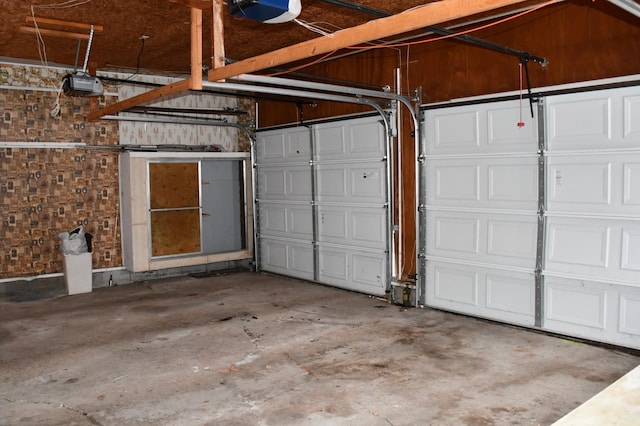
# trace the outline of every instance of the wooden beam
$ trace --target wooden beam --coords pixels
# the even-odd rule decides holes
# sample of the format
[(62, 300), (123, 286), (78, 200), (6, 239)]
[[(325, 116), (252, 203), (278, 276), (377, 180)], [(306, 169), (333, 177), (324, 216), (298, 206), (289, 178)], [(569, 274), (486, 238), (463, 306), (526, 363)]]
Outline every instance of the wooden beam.
[(106, 115), (112, 115), (132, 107), (140, 105), (149, 102), (157, 100), (163, 97), (188, 90), (192, 88), (192, 80), (189, 78), (145, 92), (139, 95), (132, 97), (111, 105), (99, 110), (91, 111), (88, 116), (88, 121), (94, 121)]
[(191, 88), (197, 90), (202, 90), (203, 70), (202, 68), (203, 64), (202, 50), (203, 44), (202, 39), (203, 13), (201, 9), (191, 8), (191, 77), (192, 83)]
[(212, 1), (208, 0), (170, 0), (171, 3), (183, 4), (184, 5), (201, 10), (203, 10), (208, 9), (212, 7)]
[(22, 26), (19, 28), (20, 32), (37, 34), (38, 33), (42, 35), (66, 38), (69, 38), (77, 40), (89, 40), (89, 34), (76, 33), (58, 30), (54, 30), (41, 28), (36, 29), (35, 27)]
[(224, 28), (224, 22), (223, 18), (224, 14), (224, 0), (213, 0), (212, 25), (211, 35), (212, 39), (211, 41), (212, 47), (212, 69), (223, 67), (225, 63)]
[[(65, 28), (69, 28), (89, 30), (91, 29), (91, 24), (88, 24), (47, 18), (28, 16), (24, 19), (26, 23), (33, 23), (34, 21), (39, 25), (49, 25), (61, 27)], [(101, 25), (93, 25), (94, 32), (102, 32), (105, 28)]]
[(370, 41), (393, 36), (422, 28), (426, 26), (436, 24), (519, 3), (526, 0), (441, 0), (385, 18), (376, 19), (360, 25), (335, 32), (331, 37), (323, 36), (287, 47), (230, 64), (223, 67), (210, 70), (208, 74), (208, 81), (216, 81), (246, 73), (253, 72), (308, 58)]

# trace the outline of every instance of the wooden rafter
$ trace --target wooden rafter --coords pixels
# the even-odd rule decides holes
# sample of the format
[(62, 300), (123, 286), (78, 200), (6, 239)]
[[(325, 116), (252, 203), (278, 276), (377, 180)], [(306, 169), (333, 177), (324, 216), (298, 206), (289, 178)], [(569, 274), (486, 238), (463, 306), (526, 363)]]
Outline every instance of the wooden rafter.
[(422, 28), (426, 26), (457, 19), (522, 2), (526, 0), (441, 0), (385, 18), (376, 19), (360, 25), (335, 32), (331, 37), (320, 37), (230, 64), (220, 68), (210, 70), (208, 74), (209, 81), (216, 81), (243, 74), (257, 71), (308, 58), (348, 47), (362, 44), (374, 40), (382, 39)]

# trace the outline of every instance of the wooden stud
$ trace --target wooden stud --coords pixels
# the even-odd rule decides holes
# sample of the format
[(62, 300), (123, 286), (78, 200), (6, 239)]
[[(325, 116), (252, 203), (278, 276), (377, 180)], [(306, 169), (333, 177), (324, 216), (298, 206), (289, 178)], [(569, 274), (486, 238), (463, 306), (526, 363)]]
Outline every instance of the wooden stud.
[(203, 66), (202, 51), (202, 25), (203, 21), (202, 16), (203, 14), (201, 9), (191, 8), (191, 77), (192, 83), (191, 88), (197, 90), (202, 90), (203, 71), (202, 66)]
[(211, 35), (212, 39), (211, 41), (212, 45), (212, 69), (223, 67), (225, 63), (224, 28), (223, 14), (224, 6), (223, 0), (213, 0), (212, 25)]
[(335, 32), (331, 37), (320, 37), (267, 53), (236, 62), (222, 67), (210, 70), (208, 74), (208, 81), (216, 81), (243, 74), (249, 73), (308, 58), (374, 40), (382, 39), (422, 28), (426, 26), (440, 23), (460, 18), (525, 1), (526, 0), (441, 0), (391, 16), (370, 21), (360, 25)]

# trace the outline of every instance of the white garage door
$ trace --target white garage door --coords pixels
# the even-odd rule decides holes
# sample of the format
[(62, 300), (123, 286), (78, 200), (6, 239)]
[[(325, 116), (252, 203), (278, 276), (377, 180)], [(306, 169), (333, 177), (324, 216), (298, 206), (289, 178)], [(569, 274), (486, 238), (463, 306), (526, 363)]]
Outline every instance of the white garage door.
[(426, 239), (423, 250), (426, 255), (425, 302), (430, 306), (598, 341), (640, 348), (640, 87), (632, 87), (543, 97), (537, 118), (525, 117), (525, 126), (519, 126), (519, 102), (499, 102), (429, 110), (425, 114), (426, 160)]
[(431, 306), (508, 322), (533, 326), (535, 321), (536, 282), (535, 277), (538, 232), (538, 125), (536, 117), (523, 116), (524, 126), (517, 126), (520, 119), (520, 105), (517, 101), (428, 110), (425, 115), (426, 159), (426, 260), (426, 304)]
[(544, 329), (605, 342), (640, 348), (640, 87), (633, 87), (556, 96), (547, 98), (548, 147), (547, 174), (548, 187), (547, 238), (546, 243)]
[(389, 282), (389, 240), (387, 146), (384, 127), (377, 118), (368, 117), (313, 125), (309, 127), (272, 130), (260, 132), (256, 144), (259, 269), (315, 281), (369, 294), (384, 295)]

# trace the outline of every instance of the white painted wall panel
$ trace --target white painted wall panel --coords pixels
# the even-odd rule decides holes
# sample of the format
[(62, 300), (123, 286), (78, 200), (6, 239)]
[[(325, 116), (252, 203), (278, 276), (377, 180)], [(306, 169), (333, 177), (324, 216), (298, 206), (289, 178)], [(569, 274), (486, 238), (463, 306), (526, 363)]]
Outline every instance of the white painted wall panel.
[(538, 187), (537, 175), (538, 163), (536, 156), (520, 156), (511, 158), (493, 157), (486, 157), (438, 159), (431, 159), (427, 161), (427, 202), (429, 206), (441, 206), (471, 208), (492, 209), (526, 210), (535, 211), (537, 207)]

